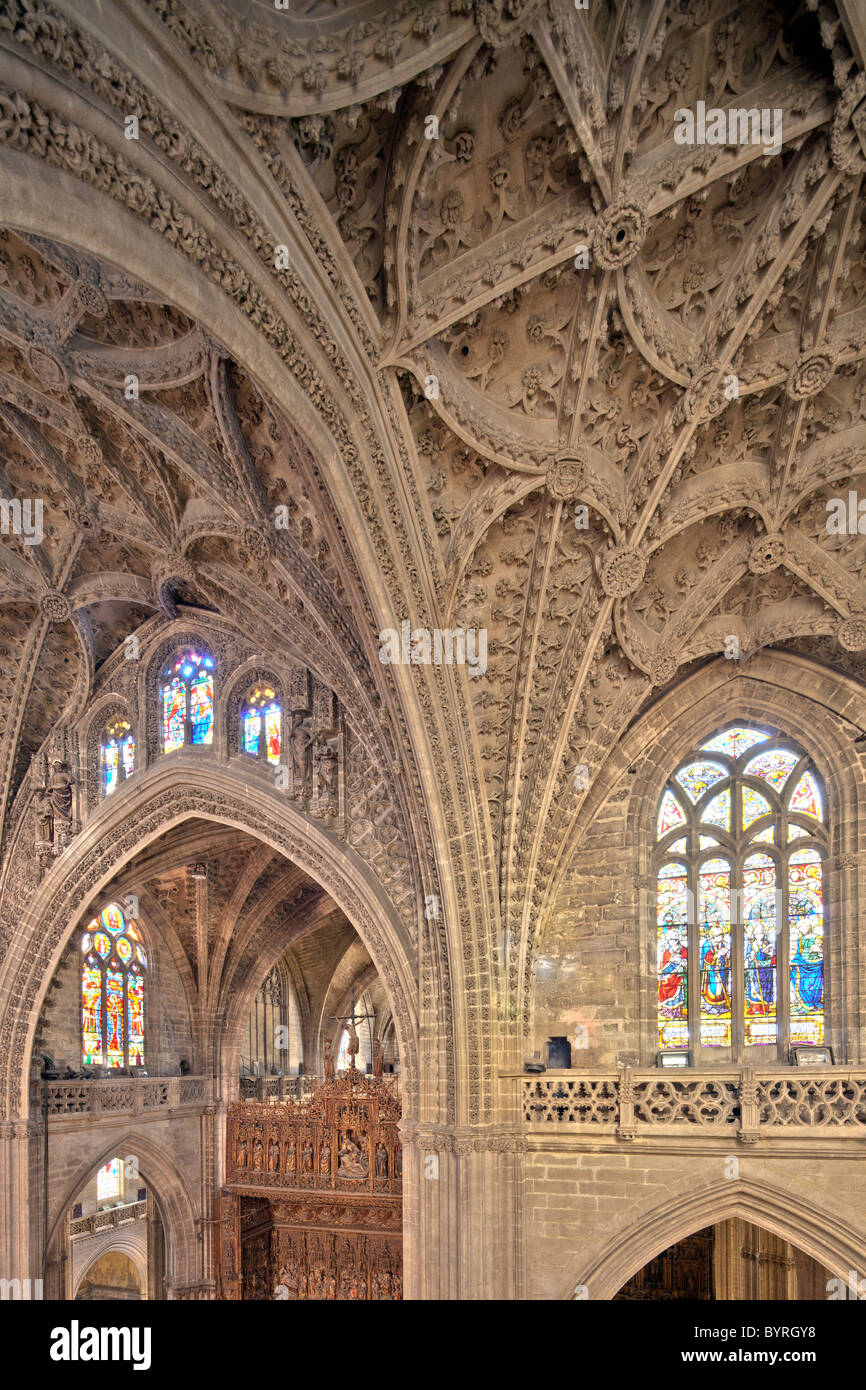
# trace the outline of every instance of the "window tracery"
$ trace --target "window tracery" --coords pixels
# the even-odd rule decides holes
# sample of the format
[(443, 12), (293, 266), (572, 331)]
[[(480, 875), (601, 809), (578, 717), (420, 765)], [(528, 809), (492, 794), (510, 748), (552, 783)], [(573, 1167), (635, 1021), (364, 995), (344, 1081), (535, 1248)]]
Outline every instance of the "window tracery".
[(661, 797), (657, 816), (656, 894), (658, 1046), (664, 1050), (712, 1049), (708, 1056), (743, 1060), (755, 1048), (786, 1048), (794, 1044), (821, 1044), (824, 1040), (824, 865), (828, 843), (822, 786), (809, 757), (790, 740), (772, 731), (732, 725), (702, 744), (680, 764)]

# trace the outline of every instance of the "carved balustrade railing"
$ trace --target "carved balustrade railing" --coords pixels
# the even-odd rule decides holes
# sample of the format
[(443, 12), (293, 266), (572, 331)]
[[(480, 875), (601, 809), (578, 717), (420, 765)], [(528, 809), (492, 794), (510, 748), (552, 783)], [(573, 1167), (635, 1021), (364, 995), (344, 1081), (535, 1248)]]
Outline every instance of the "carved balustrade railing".
[(47, 1086), (49, 1119), (89, 1115), (139, 1114), (157, 1111), (170, 1111), (204, 1105), (211, 1100), (211, 1079), (200, 1076), (181, 1077), (125, 1077), (39, 1083), (34, 1092), (34, 1100), (41, 1115), (44, 1103), (43, 1086)]
[(322, 1084), (321, 1080), (310, 1075), (298, 1076), (240, 1076), (240, 1099), (263, 1102), (269, 1100), (283, 1101), (293, 1099), (299, 1102), (309, 1098), (315, 1089)]
[[(286, 1076), (240, 1076), (240, 1099), (263, 1102), (269, 1100), (283, 1101), (293, 1099), (299, 1102), (307, 1101), (323, 1083), (321, 1078), (306, 1074), (300, 1077)], [(400, 1095), (400, 1073), (388, 1073), (384, 1078), (395, 1094)]]
[(678, 1074), (624, 1069), (614, 1072), (565, 1071), (518, 1077), (523, 1117), (534, 1132), (555, 1129), (557, 1133), (606, 1134), (626, 1139), (646, 1136), (699, 1131), (706, 1135), (727, 1135), (747, 1141), (793, 1133), (799, 1138), (808, 1133), (866, 1139), (866, 1069), (832, 1068), (805, 1069), (686, 1071)]
[(106, 1229), (116, 1228), (146, 1217), (147, 1202), (143, 1200), (95, 1212), (87, 1216), (70, 1220), (69, 1225), (70, 1236), (75, 1237), (99, 1233)]

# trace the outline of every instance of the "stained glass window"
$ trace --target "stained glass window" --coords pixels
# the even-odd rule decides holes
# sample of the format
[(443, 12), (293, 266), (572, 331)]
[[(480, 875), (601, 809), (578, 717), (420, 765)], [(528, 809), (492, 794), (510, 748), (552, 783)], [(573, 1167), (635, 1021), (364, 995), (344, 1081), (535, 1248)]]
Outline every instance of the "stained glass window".
[(775, 861), (768, 854), (758, 852), (752, 855), (745, 861), (743, 876), (743, 907), (745, 1002), (745, 1045), (768, 1045), (776, 1042), (776, 944), (778, 937), (778, 914)]
[(824, 1040), (823, 982), (823, 867), (820, 855), (816, 849), (806, 848), (792, 853), (789, 859), (788, 882), (788, 912), (790, 939), (790, 1026), (791, 1042), (801, 1044), (821, 1044)]
[(780, 1049), (784, 1058), (790, 1045), (824, 1042), (823, 861), (829, 848), (821, 781), (803, 751), (777, 732), (736, 725), (713, 736), (684, 761), (661, 797), (657, 822), (656, 917), (659, 1046), (668, 1049), (712, 1049), (717, 1060), (762, 1062), (758, 1049)]
[(718, 764), (709, 762), (696, 762), (677, 772), (677, 781), (686, 791), (692, 802), (696, 803), (710, 787), (728, 775), (726, 769)]
[(249, 690), (241, 706), (241, 742), (243, 751), (253, 757), (264, 758), (273, 765), (279, 764), (282, 750), (281, 733), (281, 705), (274, 689), (267, 684), (255, 685)]
[(731, 867), (725, 859), (710, 859), (701, 864), (698, 878), (699, 888), (700, 975), (700, 1034), (702, 1046), (730, 1047), (731, 1037)]
[(778, 791), (780, 791), (791, 772), (800, 760), (797, 754), (786, 750), (772, 750), (760, 754), (748, 762), (743, 769), (744, 774), (765, 779)]
[(707, 751), (725, 754), (735, 760), (749, 749), (760, 743), (764, 742), (771, 736), (766, 733), (739, 727), (734, 727), (716, 736), (701, 746), (701, 751)]
[(659, 811), (657, 827), (659, 839), (672, 830), (686, 823), (686, 817), (682, 808), (672, 792), (668, 790), (664, 794)]
[(141, 944), (141, 935), (134, 922), (128, 921), (118, 903), (111, 903), (86, 927), (81, 936), (82, 1057), (84, 1066), (104, 1066), (115, 1069), (127, 1066), (144, 1066), (144, 977), (147, 967), (147, 956)]
[(131, 776), (134, 769), (135, 749), (135, 742), (130, 723), (126, 719), (119, 718), (112, 720), (104, 729), (100, 747), (101, 779), (101, 793), (104, 798), (116, 790), (120, 782)]
[(822, 817), (821, 796), (813, 775), (807, 770), (798, 782), (791, 796), (789, 808), (792, 812), (810, 816), (820, 820)]
[(742, 801), (742, 822), (744, 830), (755, 821), (771, 812), (771, 807), (768, 801), (752, 787), (744, 785), (741, 789)]
[(702, 812), (700, 817), (703, 822), (715, 825), (725, 830), (730, 830), (731, 804), (730, 788), (726, 788), (709, 802)]
[(120, 1158), (112, 1158), (97, 1172), (96, 1189), (97, 1202), (115, 1200), (121, 1196), (121, 1181), (122, 1175)]
[(161, 677), (161, 696), (164, 752), (169, 753), (188, 744), (211, 744), (213, 740), (214, 712), (214, 659), (204, 651), (187, 648), (175, 654), (163, 669)]
[(659, 870), (657, 884), (658, 1017), (659, 1046), (665, 1048), (688, 1047), (688, 870), (685, 864), (668, 863)]
[(770, 824), (754, 834), (751, 838), (750, 843), (773, 843), (775, 836), (774, 827)]

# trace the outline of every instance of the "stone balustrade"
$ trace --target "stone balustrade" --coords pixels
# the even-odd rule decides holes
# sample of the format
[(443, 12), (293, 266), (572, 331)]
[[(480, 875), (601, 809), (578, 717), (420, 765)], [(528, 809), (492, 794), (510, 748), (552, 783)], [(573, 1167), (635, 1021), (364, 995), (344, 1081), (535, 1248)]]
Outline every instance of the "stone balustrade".
[(120, 1227), (134, 1221), (144, 1219), (147, 1211), (147, 1201), (143, 1200), (101, 1210), (80, 1218), (70, 1219), (69, 1224), (70, 1236), (76, 1237), (100, 1233), (104, 1230)]
[(310, 1075), (301, 1076), (241, 1076), (240, 1081), (240, 1097), (244, 1100), (252, 1100), (261, 1102), (272, 1099), (282, 1101), (290, 1099), (301, 1101), (310, 1097), (314, 1089), (321, 1085), (322, 1081)]
[(34, 1097), (36, 1113), (41, 1114), (44, 1106), (43, 1084), (48, 1089), (48, 1114), (51, 1119), (87, 1115), (144, 1114), (156, 1111), (168, 1112), (191, 1107), (201, 1107), (211, 1101), (211, 1079), (200, 1076), (181, 1077), (125, 1077), (84, 1080), (63, 1080), (38, 1083)]
[(557, 1071), (536, 1075), (519, 1074), (523, 1118), (533, 1131), (567, 1130), (585, 1136), (605, 1134), (624, 1139), (647, 1136), (680, 1135), (689, 1130), (734, 1137), (746, 1142), (793, 1133), (800, 1139), (808, 1133), (866, 1139), (866, 1068), (827, 1067), (804, 1069), (726, 1069), (684, 1072), (674, 1075), (654, 1069), (603, 1072)]

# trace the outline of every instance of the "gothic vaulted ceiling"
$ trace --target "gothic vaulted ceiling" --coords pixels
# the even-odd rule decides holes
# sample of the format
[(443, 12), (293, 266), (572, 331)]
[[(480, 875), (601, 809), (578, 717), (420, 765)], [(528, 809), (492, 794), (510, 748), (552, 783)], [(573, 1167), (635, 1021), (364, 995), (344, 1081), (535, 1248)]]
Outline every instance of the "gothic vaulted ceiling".
[[(827, 501), (858, 487), (866, 440), (866, 293), (864, 25), (856, 5), (720, 0), (589, 0), (438, 0), (348, 5), (306, 0), (283, 12), (264, 0), (161, 0), (106, 7), (7, 0), (0, 7), (0, 149), (62, 168), (159, 230), (255, 322), (331, 433), (335, 458), (314, 460), (288, 396), (278, 402), (212, 332), (109, 261), (11, 225), (0, 236), (0, 418), (3, 495), (47, 499), (43, 542), (2, 537), (3, 772), (8, 796), (54, 720), (86, 701), (95, 670), (131, 628), (177, 602), (213, 609), (282, 644), (288, 603), (295, 646), (330, 682), (400, 784), (406, 831), (448, 904), (445, 871), (477, 875), (467, 909), (518, 995), (528, 978), (533, 934), (555, 875), (580, 829), (581, 808), (621, 731), (692, 665), (783, 643), (862, 676), (866, 646), (866, 537), (827, 532)], [(377, 662), (379, 628), (408, 619), (433, 626), (488, 629), (488, 670), (393, 670)], [(778, 142), (678, 143), (681, 110), (765, 110), (778, 124)], [(95, 133), (77, 141), (69, 109), (51, 99), (44, 72), (88, 99)], [(247, 247), (242, 271), (199, 249), (204, 225)], [(172, 75), (164, 93), (148, 83), (142, 43)], [(293, 529), (275, 540), (268, 516), (290, 494)], [(248, 280), (279, 287), (284, 305), (270, 306)], [(280, 314), (298, 326), (295, 344), (280, 336)], [(135, 111), (140, 138), (124, 140), (123, 121)], [(128, 374), (139, 377), (140, 400), (125, 398)], [(358, 508), (351, 527), (339, 491)]]

